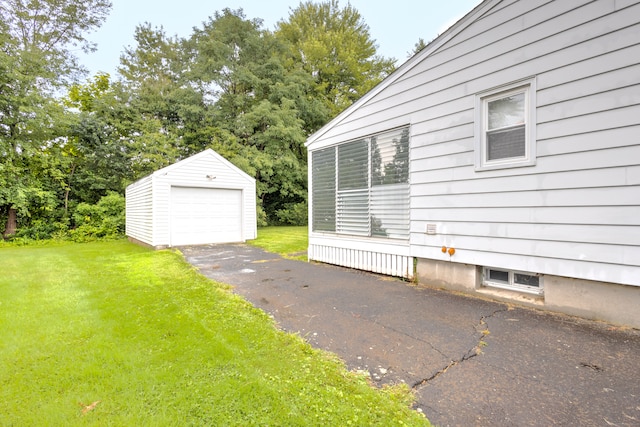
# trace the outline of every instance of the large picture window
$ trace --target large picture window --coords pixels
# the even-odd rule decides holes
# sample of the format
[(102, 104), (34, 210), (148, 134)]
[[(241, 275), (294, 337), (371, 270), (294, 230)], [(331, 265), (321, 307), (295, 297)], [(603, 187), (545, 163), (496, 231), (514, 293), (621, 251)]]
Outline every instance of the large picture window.
[(312, 152), (311, 156), (312, 166), (311, 194), (312, 198), (312, 231), (317, 232), (333, 232), (340, 234), (369, 237), (379, 237), (395, 239), (409, 239), (409, 129), (405, 127)]
[(528, 81), (476, 95), (476, 169), (481, 170), (533, 165), (535, 161), (535, 90), (533, 81)]

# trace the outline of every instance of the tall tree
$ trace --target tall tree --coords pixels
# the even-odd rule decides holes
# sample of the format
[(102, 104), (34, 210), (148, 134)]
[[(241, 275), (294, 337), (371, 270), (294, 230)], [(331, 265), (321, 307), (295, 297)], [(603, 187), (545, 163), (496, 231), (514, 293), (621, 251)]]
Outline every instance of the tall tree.
[(110, 191), (122, 193), (126, 182), (131, 179), (131, 170), (127, 152), (127, 131), (123, 132), (122, 111), (122, 99), (118, 97), (118, 86), (112, 85), (109, 74), (99, 73), (85, 84), (75, 84), (70, 89), (65, 104), (77, 111), (75, 119), (69, 127), (66, 143), (60, 146), (58, 155), (65, 186), (65, 213), (68, 208), (69, 201), (95, 203)]
[(394, 59), (387, 59), (377, 55), (377, 47), (369, 32), (369, 28), (358, 11), (348, 3), (344, 8), (340, 8), (338, 0), (330, 0), (319, 3), (308, 1), (302, 3), (289, 14), (288, 20), (279, 22), (275, 36), (290, 43), (295, 63), (300, 63), (306, 71), (314, 77), (325, 103), (334, 116), (350, 105), (371, 89), (394, 69)]
[(286, 65), (290, 53), (286, 45), (261, 27), (261, 20), (247, 20), (242, 11), (225, 10), (218, 12), (197, 30), (191, 40), (195, 54), (194, 77), (212, 101), (210, 111), (216, 131), (211, 146), (225, 155), (238, 166), (257, 179), (259, 210), (270, 223), (298, 223), (306, 219), (306, 152), (303, 144), (309, 133), (329, 116), (323, 105), (315, 100), (315, 88), (313, 80), (299, 69), (290, 69)]
[(56, 188), (46, 181), (47, 173), (41, 169), (48, 165), (46, 154), (50, 147), (63, 141), (65, 120), (62, 108), (53, 98), (54, 91), (76, 77), (83, 71), (73, 53), (72, 49), (92, 50), (92, 45), (85, 39), (84, 34), (100, 25), (106, 17), (111, 5), (108, 0), (0, 0), (0, 189), (0, 215), (5, 215), (9, 209), (17, 209), (22, 216), (28, 216), (33, 209), (41, 209), (46, 201), (56, 197)]
[(135, 112), (138, 132), (129, 139), (129, 150), (132, 155), (133, 166), (137, 176), (145, 174), (202, 150), (211, 139), (210, 128), (207, 124), (206, 109), (202, 91), (189, 81), (189, 73), (191, 57), (186, 41), (177, 37), (168, 37), (162, 27), (153, 27), (148, 22), (136, 28), (134, 36), (137, 46), (126, 48), (120, 59), (121, 64), (118, 69), (124, 86), (131, 95), (126, 103)]
[(5, 24), (8, 36), (16, 43), (21, 61), (22, 71), (27, 71), (30, 77), (38, 80), (39, 87), (56, 86), (66, 82), (66, 77), (73, 77), (83, 70), (72, 50), (79, 49), (86, 52), (95, 50), (95, 46), (85, 38), (85, 34), (97, 28), (104, 22), (111, 8), (110, 0), (0, 0), (0, 13)]

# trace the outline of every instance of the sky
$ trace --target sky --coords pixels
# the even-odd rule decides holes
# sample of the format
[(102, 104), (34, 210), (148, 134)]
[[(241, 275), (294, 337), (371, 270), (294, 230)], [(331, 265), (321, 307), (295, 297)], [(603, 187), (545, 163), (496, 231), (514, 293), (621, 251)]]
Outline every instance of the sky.
[[(120, 56), (126, 46), (135, 47), (134, 34), (137, 25), (148, 22), (154, 27), (162, 26), (168, 36), (190, 37), (193, 27), (198, 27), (217, 11), (227, 8), (234, 10), (242, 8), (247, 19), (259, 18), (263, 20), (263, 29), (274, 30), (278, 21), (287, 20), (291, 11), (300, 4), (300, 0), (112, 0), (113, 7), (108, 18), (98, 30), (87, 35), (88, 40), (97, 44), (97, 51), (89, 54), (77, 53), (81, 63), (89, 70), (91, 76), (100, 71), (115, 76)], [(443, 32), (477, 5), (480, 0), (394, 0), (390, 1), (374, 0), (349, 0), (350, 4), (358, 11), (369, 28), (371, 38), (375, 40), (378, 47), (378, 54), (388, 58), (395, 58), (398, 66), (404, 62), (420, 38), (428, 42)], [(345, 7), (347, 0), (340, 0), (339, 5)]]

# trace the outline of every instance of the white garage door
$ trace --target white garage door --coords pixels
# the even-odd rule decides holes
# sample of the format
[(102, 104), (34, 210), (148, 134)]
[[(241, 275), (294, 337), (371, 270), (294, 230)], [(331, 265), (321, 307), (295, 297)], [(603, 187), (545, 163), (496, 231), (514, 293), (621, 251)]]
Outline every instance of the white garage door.
[(242, 241), (242, 192), (238, 190), (181, 187), (171, 187), (171, 220), (170, 224), (171, 230), (171, 246), (215, 243), (236, 242)]

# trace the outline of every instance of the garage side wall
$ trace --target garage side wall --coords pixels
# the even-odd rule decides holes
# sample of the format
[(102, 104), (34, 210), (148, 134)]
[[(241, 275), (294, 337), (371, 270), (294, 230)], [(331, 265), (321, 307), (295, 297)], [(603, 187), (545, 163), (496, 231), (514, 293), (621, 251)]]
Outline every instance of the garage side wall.
[(148, 176), (130, 185), (126, 188), (126, 235), (130, 238), (149, 245), (153, 245), (153, 210), (152, 177)]
[(256, 191), (255, 180), (245, 174), (230, 163), (212, 152), (198, 156), (194, 156), (193, 160), (158, 171), (154, 174), (153, 186), (154, 200), (153, 204), (154, 212), (154, 246), (172, 246), (171, 239), (171, 187), (188, 187), (242, 190), (242, 236), (244, 241), (257, 238), (257, 223), (255, 197)]

